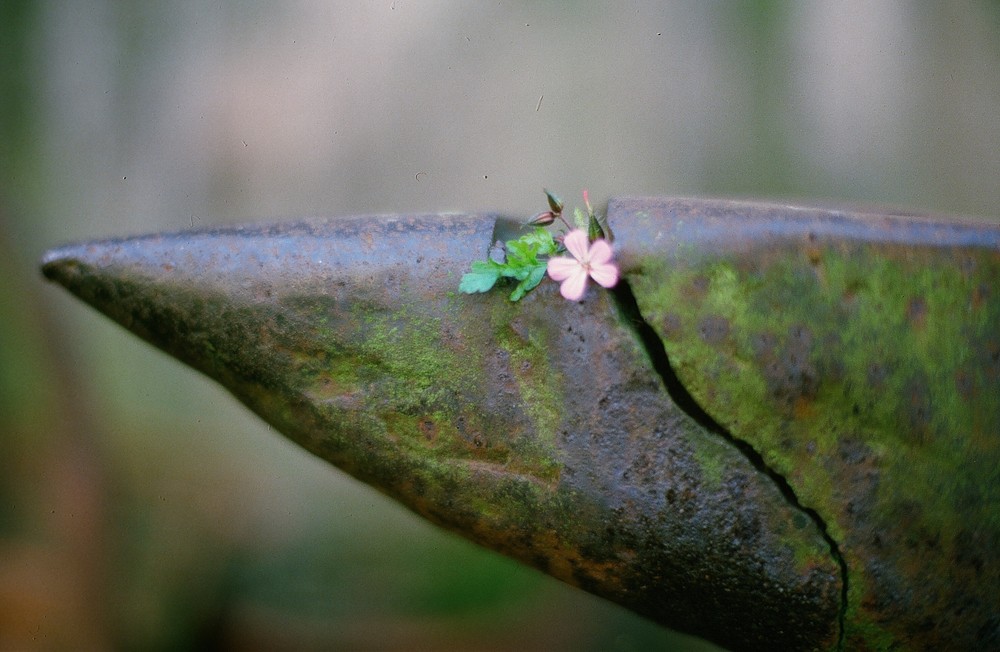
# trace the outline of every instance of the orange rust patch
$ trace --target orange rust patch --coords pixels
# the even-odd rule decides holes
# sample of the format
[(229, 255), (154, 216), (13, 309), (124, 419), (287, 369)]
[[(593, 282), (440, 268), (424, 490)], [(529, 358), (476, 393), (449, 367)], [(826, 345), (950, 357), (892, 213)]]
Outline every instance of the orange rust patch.
[[(622, 563), (616, 559), (599, 561), (589, 558), (570, 542), (564, 541), (555, 530), (538, 531), (526, 539), (518, 528), (491, 528), (489, 524), (480, 522), (477, 526), (476, 539), (494, 549), (500, 550), (507, 554), (541, 570), (566, 583), (578, 587), (587, 583), (599, 585), (614, 594), (623, 595), (627, 590), (622, 581), (621, 573)], [(631, 550), (619, 550), (618, 555), (622, 557), (634, 557), (635, 552)]]
[(813, 418), (815, 416), (816, 412), (813, 402), (806, 397), (800, 396), (795, 399), (793, 410), (793, 415), (796, 420), (804, 420)]

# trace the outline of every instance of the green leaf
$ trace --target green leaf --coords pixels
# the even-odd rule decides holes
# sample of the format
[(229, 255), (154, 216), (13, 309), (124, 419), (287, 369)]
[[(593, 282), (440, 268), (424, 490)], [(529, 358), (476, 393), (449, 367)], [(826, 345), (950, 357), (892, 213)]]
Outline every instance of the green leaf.
[(547, 267), (546, 265), (540, 265), (530, 270), (529, 274), (516, 286), (510, 297), (511, 301), (517, 301), (538, 285), (544, 277)]
[(589, 224), (589, 217), (583, 210), (578, 207), (574, 208), (574, 222), (577, 228), (587, 231)]
[(486, 292), (492, 288), (500, 277), (503, 271), (504, 266), (492, 261), (476, 261), (472, 263), (470, 272), (463, 275), (459, 287), (459, 291), (470, 294), (473, 293)]
[(515, 265), (517, 266), (508, 265), (501, 273), (502, 276), (506, 278), (511, 278), (519, 281), (525, 279), (529, 274), (531, 270), (531, 266), (527, 265)]
[(541, 228), (537, 228), (533, 232), (523, 235), (519, 240), (529, 245), (536, 255), (550, 255), (556, 251), (557, 246), (551, 233), (545, 229)]
[(558, 251), (558, 246), (550, 232), (543, 228), (537, 228), (517, 239), (508, 241), (506, 245), (506, 261), (502, 263), (491, 260), (474, 262), (471, 266), (471, 271), (463, 276), (458, 289), (466, 293), (485, 292), (492, 288), (500, 278), (510, 278), (518, 282), (511, 295), (511, 300), (516, 301), (538, 285), (544, 277), (547, 267), (547, 257)]
[(507, 242), (508, 266), (518, 266), (526, 264), (531, 264), (535, 262), (535, 253), (530, 244), (525, 242), (521, 239), (513, 240)]

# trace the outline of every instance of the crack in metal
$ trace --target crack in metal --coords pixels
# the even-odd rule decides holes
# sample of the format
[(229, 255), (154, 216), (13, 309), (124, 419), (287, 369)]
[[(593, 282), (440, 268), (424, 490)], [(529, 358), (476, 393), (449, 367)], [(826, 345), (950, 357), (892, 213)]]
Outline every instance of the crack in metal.
[(689, 392), (672, 367), (663, 342), (641, 313), (636, 299), (628, 282), (623, 277), (612, 291), (615, 302), (621, 314), (632, 329), (649, 357), (669, 396), (679, 408), (705, 429), (724, 439), (742, 453), (755, 468), (769, 477), (788, 502), (811, 519), (819, 530), (840, 570), (841, 578), (841, 602), (838, 618), (839, 627), (837, 649), (842, 650), (844, 646), (846, 613), (848, 602), (848, 567), (838, 544), (830, 534), (826, 523), (816, 510), (802, 504), (786, 478), (767, 464), (762, 455), (748, 442), (735, 436), (711, 416)]

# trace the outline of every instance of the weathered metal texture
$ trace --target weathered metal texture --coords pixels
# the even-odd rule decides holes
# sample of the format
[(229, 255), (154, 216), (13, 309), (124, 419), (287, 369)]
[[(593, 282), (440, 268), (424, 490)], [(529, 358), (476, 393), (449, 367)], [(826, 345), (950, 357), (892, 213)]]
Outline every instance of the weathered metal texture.
[(608, 215), (621, 243), (620, 260), (643, 315), (660, 336), (679, 379), (708, 413), (734, 437), (749, 442), (769, 466), (786, 478), (802, 505), (819, 513), (845, 559), (849, 577), (845, 648), (1000, 649), (1000, 224), (706, 200), (621, 199), (611, 202)]
[[(364, 218), (152, 236), (65, 247), (46, 255), (44, 273), (140, 336), (216, 380), (291, 439), (438, 524), (667, 625), (737, 649), (824, 649), (838, 644), (842, 572), (815, 520), (791, 503), (774, 482), (730, 442), (703, 427), (671, 401), (628, 316), (610, 293), (592, 290), (582, 303), (565, 302), (549, 282), (515, 305), (501, 291), (472, 296), (456, 294), (457, 282), (472, 260), (484, 258), (493, 236), (495, 216), (436, 215), (404, 218)], [(631, 228), (620, 239), (623, 253), (650, 236)]]

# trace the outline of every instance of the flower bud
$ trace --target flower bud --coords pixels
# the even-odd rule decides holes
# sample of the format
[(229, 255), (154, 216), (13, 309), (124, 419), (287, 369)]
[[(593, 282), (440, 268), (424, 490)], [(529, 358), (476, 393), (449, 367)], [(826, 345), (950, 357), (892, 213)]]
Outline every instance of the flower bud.
[(526, 224), (526, 226), (547, 226), (551, 224), (555, 221), (556, 217), (554, 211), (546, 211), (533, 216)]
[(590, 241), (592, 242), (598, 239), (605, 239), (605, 234), (601, 225), (595, 216), (591, 214), (588, 225), (588, 233)]
[(548, 203), (550, 207), (552, 212), (557, 215), (562, 213), (564, 205), (561, 199), (546, 189), (543, 189), (547, 197)]

